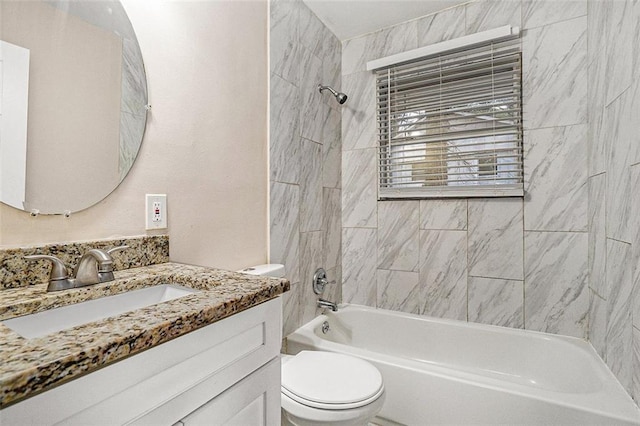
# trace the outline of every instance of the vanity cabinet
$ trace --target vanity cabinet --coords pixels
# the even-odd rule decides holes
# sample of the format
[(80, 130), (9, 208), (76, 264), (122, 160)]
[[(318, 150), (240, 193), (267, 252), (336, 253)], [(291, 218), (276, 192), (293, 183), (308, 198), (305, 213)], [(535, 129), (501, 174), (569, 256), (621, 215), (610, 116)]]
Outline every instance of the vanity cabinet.
[(168, 425), (227, 424), (280, 425), (280, 367), (279, 352), (281, 341), (281, 298), (278, 297), (93, 372), (0, 410), (0, 422), (3, 426), (33, 424), (39, 425), (60, 423), (78, 425), (101, 424)]
[(212, 423), (213, 418), (217, 424), (244, 426), (264, 426), (280, 424), (280, 361), (277, 357), (264, 366), (190, 414), (174, 426), (198, 426)]

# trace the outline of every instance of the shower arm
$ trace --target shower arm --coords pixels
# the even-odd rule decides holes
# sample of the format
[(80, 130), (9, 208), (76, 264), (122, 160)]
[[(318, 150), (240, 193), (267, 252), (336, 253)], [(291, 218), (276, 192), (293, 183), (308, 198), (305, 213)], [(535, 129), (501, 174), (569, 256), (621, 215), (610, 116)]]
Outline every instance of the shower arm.
[(338, 103), (342, 105), (343, 104), (347, 101), (348, 96), (346, 94), (338, 92), (329, 86), (325, 86), (321, 84), (318, 84), (318, 89), (321, 94), (324, 90), (328, 90), (335, 98)]
[(320, 93), (321, 93), (325, 90), (329, 90), (333, 95), (334, 96), (338, 96), (338, 92), (329, 86), (324, 86), (320, 84), (318, 84), (318, 88)]

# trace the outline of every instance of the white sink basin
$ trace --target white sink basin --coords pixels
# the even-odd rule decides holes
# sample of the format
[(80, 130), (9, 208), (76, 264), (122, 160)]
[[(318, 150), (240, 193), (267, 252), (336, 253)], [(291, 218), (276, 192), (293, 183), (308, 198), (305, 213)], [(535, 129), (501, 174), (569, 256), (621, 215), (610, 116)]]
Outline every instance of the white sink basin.
[(87, 323), (114, 316), (130, 311), (175, 299), (198, 292), (197, 290), (173, 284), (164, 284), (136, 290), (112, 296), (105, 297), (15, 318), (3, 321), (2, 323), (25, 338), (34, 338)]

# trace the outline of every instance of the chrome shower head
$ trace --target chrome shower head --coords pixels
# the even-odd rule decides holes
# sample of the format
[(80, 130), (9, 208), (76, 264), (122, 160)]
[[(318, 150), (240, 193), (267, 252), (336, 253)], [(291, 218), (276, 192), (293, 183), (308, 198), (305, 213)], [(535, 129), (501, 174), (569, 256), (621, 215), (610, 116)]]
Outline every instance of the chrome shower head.
[(325, 90), (329, 90), (333, 95), (335, 97), (339, 104), (343, 104), (347, 101), (348, 97), (346, 94), (337, 92), (332, 88), (329, 86), (324, 86), (320, 84), (319, 83), (318, 88), (320, 93), (321, 93)]

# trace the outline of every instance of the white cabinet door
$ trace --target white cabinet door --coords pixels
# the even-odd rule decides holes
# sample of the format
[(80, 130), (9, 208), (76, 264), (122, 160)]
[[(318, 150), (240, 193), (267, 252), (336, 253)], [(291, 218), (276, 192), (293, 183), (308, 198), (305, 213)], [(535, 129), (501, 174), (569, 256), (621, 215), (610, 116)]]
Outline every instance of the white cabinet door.
[[(59, 424), (84, 426), (98, 423), (112, 425), (134, 424), (138, 426), (171, 425), (205, 404), (277, 357), (281, 344), (281, 298), (278, 297), (170, 341), (71, 381), (0, 410), (0, 425), (44, 425)], [(279, 372), (275, 380), (279, 388)]]
[(219, 395), (181, 420), (183, 426), (217, 425), (236, 426), (275, 426), (280, 425), (280, 360), (278, 356), (270, 362)]

